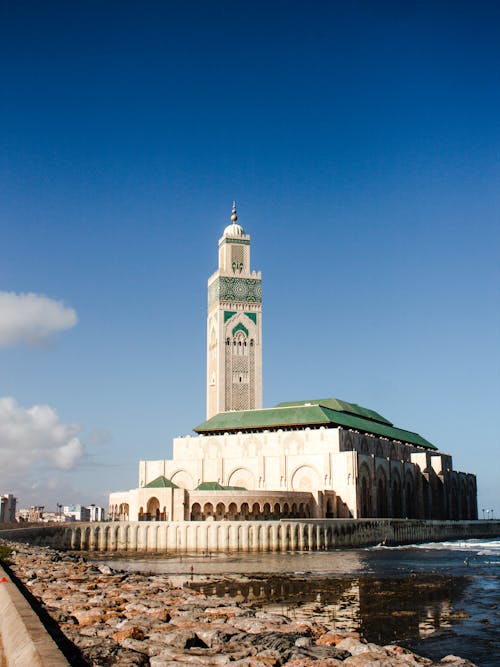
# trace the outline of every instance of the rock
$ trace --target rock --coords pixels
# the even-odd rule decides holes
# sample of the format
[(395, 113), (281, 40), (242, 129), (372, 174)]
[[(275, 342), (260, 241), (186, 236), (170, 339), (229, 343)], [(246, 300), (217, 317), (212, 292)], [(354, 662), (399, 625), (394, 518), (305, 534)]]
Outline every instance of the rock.
[(382, 648), (378, 646), (378, 650), (372, 650), (359, 653), (348, 658), (342, 663), (347, 667), (422, 667), (422, 665), (433, 665), (432, 661), (420, 657), (410, 652), (399, 654), (394, 653), (389, 654)]
[(207, 644), (192, 630), (176, 629), (172, 628), (170, 632), (163, 634), (162, 643), (169, 646), (185, 649), (196, 647), (208, 648)]
[(62, 609), (50, 607), (47, 607), (47, 611), (54, 620), (59, 623), (65, 623), (76, 624), (77, 620), (74, 616), (70, 615)]
[(144, 640), (144, 631), (135, 625), (130, 625), (122, 629), (112, 635), (112, 637), (116, 642), (121, 643), (126, 639), (131, 638), (137, 640)]
[(356, 632), (346, 632), (330, 631), (320, 636), (315, 642), (319, 645), (338, 645), (342, 640), (347, 638), (360, 639), (360, 634)]
[(97, 624), (93, 626), (88, 626), (78, 629), (78, 634), (80, 635), (92, 637), (110, 638), (112, 631), (108, 627)]
[(110, 667), (113, 665), (119, 665), (125, 667), (137, 666), (138, 667), (147, 667), (149, 664), (149, 659), (147, 655), (129, 649), (123, 648), (117, 643), (110, 639), (101, 639), (97, 642), (92, 639), (82, 637), (82, 640), (78, 642), (78, 646), (82, 652), (85, 658), (90, 664), (101, 667)]
[(170, 622), (171, 618), (169, 611), (165, 608), (161, 608), (157, 609), (151, 609), (146, 612), (146, 615), (153, 621), (164, 623)]
[(198, 627), (196, 631), (197, 636), (210, 648), (218, 647), (222, 650), (224, 646), (237, 632), (236, 628), (232, 628), (224, 624), (220, 628), (207, 626), (209, 628)]
[(290, 623), (290, 618), (283, 615), (267, 612), (262, 611), (258, 611), (254, 613), (256, 618), (269, 621), (277, 625)]
[(309, 647), (312, 645), (312, 641), (310, 637), (299, 637), (295, 642), (295, 646), (301, 648)]
[(229, 657), (223, 656), (208, 656), (202, 657), (194, 655), (172, 654), (169, 652), (162, 652), (162, 653), (150, 658), (149, 663), (150, 667), (179, 667), (179, 665), (192, 665), (199, 667), (204, 665), (211, 666), (232, 664), (231, 666), (235, 665), (236, 663), (230, 661)]
[(309, 658), (297, 658), (285, 663), (284, 662), (285, 667), (337, 667), (345, 664), (340, 660), (333, 658), (329, 658), (316, 660)]
[(433, 665), (434, 663), (429, 659), (418, 656), (408, 649), (395, 645), (387, 645), (383, 647), (388, 656), (402, 656), (405, 658), (396, 664), (406, 664), (411, 666), (416, 665), (422, 666), (423, 665)]
[(99, 623), (104, 621), (105, 611), (103, 608), (95, 608), (93, 609), (80, 609), (74, 610), (73, 615), (76, 619), (78, 624), (82, 627)]
[(289, 661), (294, 658), (305, 657), (317, 660), (327, 660), (331, 659), (342, 660), (350, 655), (347, 652), (338, 650), (334, 647), (314, 646), (309, 646), (311, 647), (297, 648), (293, 649), (289, 657)]
[(277, 660), (277, 664), (281, 665), (290, 660), (303, 657), (316, 659), (323, 658), (330, 658), (341, 659), (349, 655), (347, 652), (340, 651), (333, 647), (319, 646), (314, 645), (308, 646), (301, 646), (303, 640), (308, 638), (296, 633), (281, 633), (276, 631), (254, 635), (250, 640), (254, 653), (259, 657), (265, 657)]
[(389, 657), (385, 652), (379, 651), (367, 651), (350, 657), (343, 662), (344, 667), (394, 667), (399, 664), (405, 664), (399, 662), (399, 656), (393, 656)]
[(438, 665), (446, 665), (446, 667), (476, 667), (475, 664), (465, 659), (452, 655), (448, 655), (439, 661)]
[(226, 619), (238, 617), (242, 617), (247, 615), (248, 611), (235, 606), (228, 606), (224, 607), (209, 607), (204, 609), (203, 614), (210, 618), (222, 618)]
[(237, 618), (232, 620), (231, 623), (234, 627), (247, 633), (255, 634), (264, 633), (271, 630), (276, 629), (280, 626), (274, 626), (268, 622), (259, 619), (253, 618), (244, 617), (242, 618)]
[(348, 651), (352, 655), (357, 655), (363, 653), (370, 652), (374, 652), (381, 651), (385, 655), (387, 654), (382, 648), (374, 644), (370, 643), (366, 643), (354, 637), (346, 637), (336, 644), (338, 650)]

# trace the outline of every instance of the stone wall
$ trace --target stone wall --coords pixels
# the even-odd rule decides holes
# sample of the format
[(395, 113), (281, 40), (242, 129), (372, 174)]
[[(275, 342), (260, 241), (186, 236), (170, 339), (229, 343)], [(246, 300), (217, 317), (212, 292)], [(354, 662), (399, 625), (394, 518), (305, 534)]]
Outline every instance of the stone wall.
[(10, 572), (3, 569), (0, 564), (0, 580), (2, 584), (0, 588), (0, 665), (18, 666), (27, 665), (31, 667), (69, 667), (70, 663), (65, 658), (30, 605), (28, 601), (18, 589), (11, 579)]
[(255, 521), (217, 521), (191, 522), (187, 521), (169, 522), (116, 522), (96, 524), (92, 523), (0, 531), (0, 537), (76, 550), (107, 551), (193, 552), (240, 551), (254, 552), (319, 550), (343, 547), (360, 547), (383, 543), (390, 545), (419, 543), (420, 542), (495, 537), (500, 536), (500, 521), (437, 521), (390, 519), (366, 519), (360, 520), (338, 519), (324, 520), (311, 519), (307, 520)]

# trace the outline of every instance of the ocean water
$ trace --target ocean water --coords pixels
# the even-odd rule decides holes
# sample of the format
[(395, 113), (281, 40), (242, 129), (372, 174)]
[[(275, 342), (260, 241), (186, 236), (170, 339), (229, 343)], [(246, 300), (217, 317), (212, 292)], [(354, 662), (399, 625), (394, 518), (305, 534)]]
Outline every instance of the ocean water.
[(172, 557), (116, 557), (105, 561), (113, 567), (127, 570), (168, 573), (174, 579), (206, 593), (229, 597), (296, 618), (321, 618), (338, 629), (359, 630), (367, 640), (382, 644), (396, 642), (432, 659), (439, 659), (448, 654), (460, 655), (483, 667), (500, 667), (500, 539), (434, 543), (396, 547), (378, 547), (298, 553), (251, 554), (234, 553)]

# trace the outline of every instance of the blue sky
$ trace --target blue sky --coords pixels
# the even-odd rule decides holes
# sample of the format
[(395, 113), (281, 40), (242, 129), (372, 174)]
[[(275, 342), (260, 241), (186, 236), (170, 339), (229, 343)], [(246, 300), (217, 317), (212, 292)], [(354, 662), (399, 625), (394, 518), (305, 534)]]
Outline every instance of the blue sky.
[[(240, 221), (252, 238), (253, 267), (264, 272), (264, 403), (333, 396), (374, 408), (400, 426), (417, 431), (454, 457), (455, 468), (478, 473), (479, 507), (500, 509), (497, 464), (500, 396), (499, 233), (500, 192), (500, 7), (494, 2), (166, 2), (30, 2), (7, 0), (1, 10), (0, 293), (9, 293), (0, 316), (0, 492), (14, 491), (21, 503), (106, 502), (107, 492), (136, 486), (138, 459), (169, 457), (173, 436), (187, 433), (205, 417), (205, 346), (206, 280), (216, 267), (217, 243), (236, 199)], [(35, 332), (22, 329), (37, 319)]]

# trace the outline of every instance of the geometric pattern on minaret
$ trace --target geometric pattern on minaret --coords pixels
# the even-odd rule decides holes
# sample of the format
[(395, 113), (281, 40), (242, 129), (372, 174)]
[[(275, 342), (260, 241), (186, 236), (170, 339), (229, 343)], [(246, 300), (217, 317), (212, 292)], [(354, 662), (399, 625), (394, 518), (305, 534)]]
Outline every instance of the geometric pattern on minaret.
[(219, 255), (218, 270), (208, 279), (207, 356), (207, 418), (224, 411), (262, 408), (262, 289), (260, 272), (250, 271), (250, 237), (237, 222), (236, 206), (233, 202), (231, 222), (225, 229), (219, 243)]

